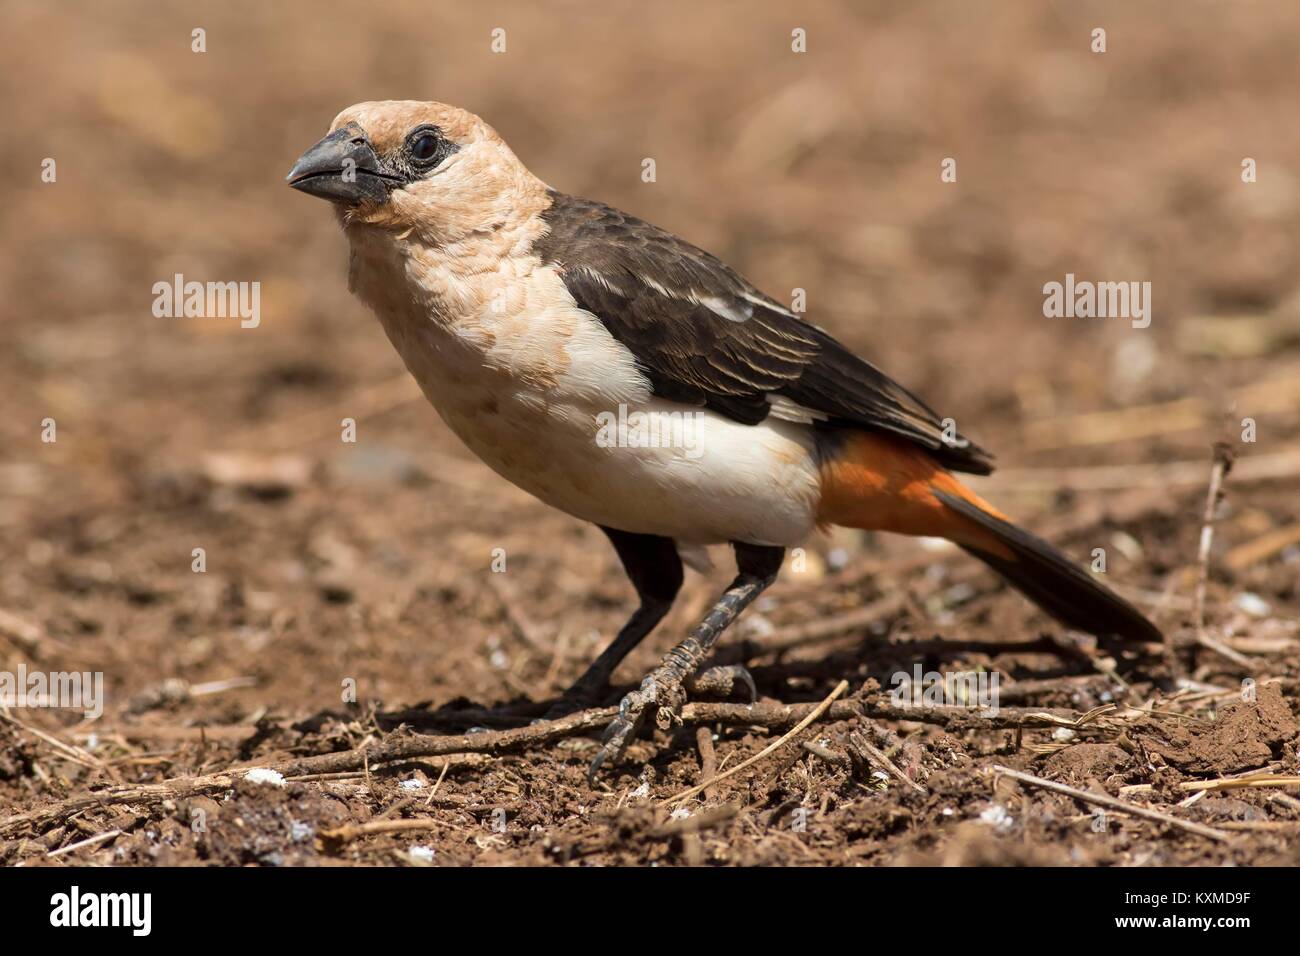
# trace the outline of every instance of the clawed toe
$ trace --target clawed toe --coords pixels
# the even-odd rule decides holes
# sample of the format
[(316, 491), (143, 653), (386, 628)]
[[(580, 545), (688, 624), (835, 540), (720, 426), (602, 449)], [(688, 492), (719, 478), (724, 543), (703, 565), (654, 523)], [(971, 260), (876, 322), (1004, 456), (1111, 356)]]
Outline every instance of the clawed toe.
[(707, 668), (687, 680), (687, 687), (693, 696), (710, 696), (722, 698), (730, 697), (736, 690), (737, 685), (744, 689), (750, 703), (756, 702), (758, 695), (756, 685), (748, 669), (741, 665), (735, 664)]
[(587, 778), (592, 782), (601, 768), (621, 758), (628, 742), (640, 728), (650, 712), (654, 712), (657, 726), (665, 730), (680, 722), (679, 712), (686, 699), (685, 684), (714, 693), (730, 694), (739, 682), (754, 700), (758, 696), (752, 678), (744, 668), (737, 665), (710, 667), (695, 677), (691, 677), (711, 652), (718, 637), (742, 610), (776, 578), (784, 552), (781, 548), (745, 544), (737, 542), (735, 546), (739, 574), (705, 617), (682, 642), (673, 648), (642, 683), (639, 689), (628, 694), (621, 703), (619, 714), (606, 730), (602, 747), (590, 766)]
[(646, 700), (639, 691), (632, 691), (620, 701), (619, 713), (607, 727), (602, 737), (602, 747), (593, 760), (588, 771), (588, 781), (593, 784), (597, 774), (604, 765), (619, 762), (629, 741), (633, 738), (643, 724), (646, 714)]
[(614, 764), (622, 758), (628, 744), (642, 728), (648, 716), (653, 712), (659, 727), (664, 730), (676, 720), (676, 713), (686, 698), (680, 681), (659, 675), (657, 671), (646, 677), (639, 689), (628, 693), (620, 702), (619, 713), (607, 727), (602, 738), (602, 746), (588, 770), (588, 782), (593, 782), (602, 766)]

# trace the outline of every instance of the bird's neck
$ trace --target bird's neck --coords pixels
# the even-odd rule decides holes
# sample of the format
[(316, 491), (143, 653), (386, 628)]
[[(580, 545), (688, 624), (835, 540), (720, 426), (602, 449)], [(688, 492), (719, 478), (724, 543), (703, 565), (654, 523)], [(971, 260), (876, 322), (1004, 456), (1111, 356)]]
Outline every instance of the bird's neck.
[(345, 228), (351, 247), (349, 287), (385, 321), (413, 312), (410, 318), (463, 328), (493, 309), (502, 309), (501, 300), (538, 262), (528, 250), (545, 227), (534, 217), (497, 223), (452, 239), (433, 239), (414, 230), (406, 232), (354, 223)]

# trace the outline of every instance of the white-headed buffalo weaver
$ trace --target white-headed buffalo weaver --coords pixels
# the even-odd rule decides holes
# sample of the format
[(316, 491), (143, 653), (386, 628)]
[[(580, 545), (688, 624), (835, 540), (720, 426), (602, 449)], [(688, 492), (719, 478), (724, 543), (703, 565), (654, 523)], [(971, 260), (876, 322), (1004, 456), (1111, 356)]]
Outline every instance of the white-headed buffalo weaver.
[[(351, 248), (349, 286), (374, 312), (430, 403), (467, 446), (500, 475), (557, 509), (596, 524), (610, 537), (641, 602), (618, 635), (561, 702), (572, 707), (601, 698), (614, 668), (664, 617), (683, 582), (683, 557), (713, 543), (731, 543), (739, 573), (707, 615), (622, 702), (591, 772), (618, 756), (651, 710), (679, 708), (690, 685), (728, 689), (736, 678), (753, 685), (738, 667), (700, 669), (725, 627), (776, 578), (786, 552), (820, 526), (837, 525), (949, 539), (981, 560), (1063, 624), (1110, 640), (1159, 641), (1159, 632), (1142, 614), (1039, 538), (1017, 527), (959, 482), (952, 472), (990, 474), (991, 457), (974, 442), (949, 434), (929, 406), (829, 335), (767, 296), (718, 259), (670, 233), (605, 205), (556, 192), (530, 173), (493, 129), (471, 113), (443, 104), (405, 101), (358, 104), (340, 113), (327, 136), (301, 156), (288, 177), (290, 186), (334, 202)], [(602, 425), (619, 409), (661, 416), (691, 414), (692, 443), (597, 441)]]

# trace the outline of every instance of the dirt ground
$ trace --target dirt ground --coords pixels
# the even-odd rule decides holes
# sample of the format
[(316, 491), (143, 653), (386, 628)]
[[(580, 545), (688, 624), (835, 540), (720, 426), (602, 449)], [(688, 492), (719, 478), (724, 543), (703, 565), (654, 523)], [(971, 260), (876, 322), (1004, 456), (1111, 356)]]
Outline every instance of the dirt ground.
[[(915, 864), (1208, 865), (1300, 862), (1300, 792), (1285, 777), (1299, 773), (1300, 599), (1300, 124), (1295, 123), (1300, 7), (1293, 3), (1071, 3), (582, 4), (48, 3), (4, 1), (5, 121), (0, 270), (0, 670), (103, 672), (103, 716), (18, 706), (0, 710), (0, 863), (7, 865)], [(755, 674), (761, 704), (698, 705), (683, 725), (634, 742), (623, 763), (588, 786), (599, 726), (529, 743), (495, 735), (542, 713), (631, 612), (633, 593), (601, 532), (533, 501), (474, 460), (419, 397), (373, 317), (346, 291), (346, 246), (326, 205), (285, 188), (283, 174), (346, 104), (384, 98), (441, 99), (482, 114), (547, 183), (623, 207), (718, 253), (779, 300), (806, 289), (809, 314), (998, 454), (999, 471), (973, 487), (1081, 561), (1103, 549), (1107, 580), (1150, 613), (1170, 642), (1112, 658), (1057, 626), (959, 552), (908, 539), (842, 531), (813, 540), (724, 642)], [(889, 710), (894, 675), (911, 671), (997, 674), (1002, 717)], [(1152, 283), (1152, 323), (1043, 317), (1043, 285), (1078, 278)], [(261, 321), (156, 318), (151, 287), (173, 277), (261, 282)], [(672, 617), (620, 667), (612, 702), (640, 678), (728, 580), (731, 559), (720, 550), (712, 574), (692, 574)], [(1207, 564), (1202, 643), (1197, 643), (1198, 548), (1216, 440), (1233, 452)], [(276, 777), (246, 768), (319, 767), (357, 747), (460, 734), (419, 757)], [(760, 752), (846, 679), (850, 686), (820, 721), (750, 767), (675, 805), (667, 800)], [(993, 770), (1000, 766), (1160, 811), (1212, 833), (1098, 807)], [(1091, 52), (1093, 28), (1106, 28), (1107, 52)], [(944, 158), (956, 159), (957, 182), (940, 181)], [(807, 53), (791, 51), (793, 29), (806, 29)]]

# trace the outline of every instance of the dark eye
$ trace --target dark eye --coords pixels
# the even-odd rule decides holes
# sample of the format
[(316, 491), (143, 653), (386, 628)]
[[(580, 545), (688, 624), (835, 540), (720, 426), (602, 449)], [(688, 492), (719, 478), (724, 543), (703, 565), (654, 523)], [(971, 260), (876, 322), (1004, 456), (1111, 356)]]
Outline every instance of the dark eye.
[(412, 142), (410, 148), (410, 154), (417, 161), (426, 162), (434, 158), (439, 153), (439, 137), (432, 133), (425, 132), (418, 135)]

